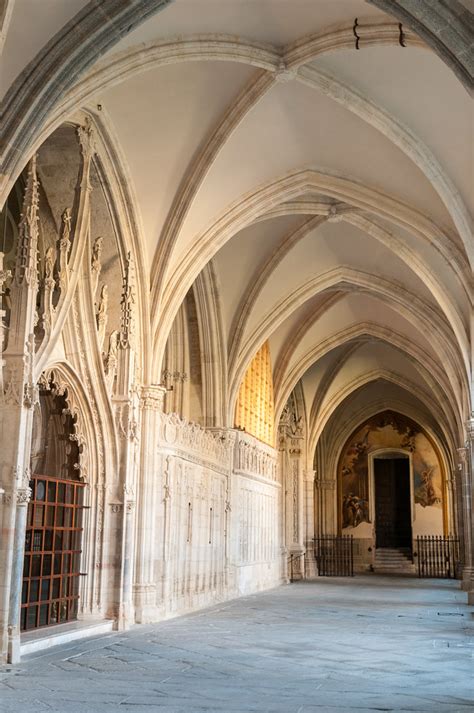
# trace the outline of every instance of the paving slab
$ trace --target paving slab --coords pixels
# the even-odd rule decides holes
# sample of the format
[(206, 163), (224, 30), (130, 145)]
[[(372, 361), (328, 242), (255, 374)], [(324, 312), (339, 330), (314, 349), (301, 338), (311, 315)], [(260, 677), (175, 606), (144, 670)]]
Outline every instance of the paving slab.
[(239, 599), (190, 615), (154, 625), (138, 626), (130, 630), (52, 648), (24, 658), (20, 665), (0, 667), (0, 713), (153, 713), (324, 713), (398, 711), (433, 713), (466, 713), (474, 711), (474, 621), (457, 582), (376, 576), (360, 576), (348, 579), (323, 577), (316, 581), (298, 583)]

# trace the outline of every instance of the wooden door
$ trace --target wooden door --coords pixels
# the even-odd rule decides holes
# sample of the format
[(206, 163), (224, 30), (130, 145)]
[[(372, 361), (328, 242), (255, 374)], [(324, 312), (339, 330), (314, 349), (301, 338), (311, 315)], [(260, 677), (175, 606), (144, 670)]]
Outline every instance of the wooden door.
[(374, 459), (375, 507), (376, 548), (411, 548), (412, 529), (411, 522), (410, 486), (409, 463), (408, 458)]

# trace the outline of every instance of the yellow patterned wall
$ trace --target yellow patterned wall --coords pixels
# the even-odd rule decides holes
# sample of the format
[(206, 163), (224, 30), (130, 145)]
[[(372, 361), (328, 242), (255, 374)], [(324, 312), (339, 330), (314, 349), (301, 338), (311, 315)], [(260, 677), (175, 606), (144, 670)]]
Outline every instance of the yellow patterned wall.
[(236, 428), (241, 428), (269, 445), (274, 446), (274, 406), (272, 372), (269, 344), (266, 342), (256, 354), (249, 366), (240, 387), (236, 409), (235, 422)]

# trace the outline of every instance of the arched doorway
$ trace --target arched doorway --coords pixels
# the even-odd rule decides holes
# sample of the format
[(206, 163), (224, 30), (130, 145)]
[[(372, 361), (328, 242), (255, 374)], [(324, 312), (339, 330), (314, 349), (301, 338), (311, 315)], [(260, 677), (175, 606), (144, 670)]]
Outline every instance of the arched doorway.
[(339, 534), (353, 536), (356, 570), (414, 573), (414, 556), (418, 537), (444, 537), (449, 531), (448, 513), (449, 508), (443, 460), (438, 447), (422, 426), (401, 413), (385, 410), (372, 416), (358, 426), (346, 441), (338, 456), (338, 520)]
[(375, 541), (377, 549), (391, 548), (412, 550), (412, 524), (410, 459), (408, 454), (401, 452), (374, 453), (373, 462), (374, 499)]
[(80, 479), (78, 466), (80, 453), (75, 433), (74, 418), (69, 411), (65, 394), (59, 393), (51, 383), (40, 389), (39, 402), (35, 410), (33, 427), (30, 486), (32, 493), (28, 508), (25, 545), (21, 613), (21, 631), (27, 631), (37, 628), (66, 622), (76, 619), (78, 611), (80, 567), (82, 544), (82, 527), (84, 484)]

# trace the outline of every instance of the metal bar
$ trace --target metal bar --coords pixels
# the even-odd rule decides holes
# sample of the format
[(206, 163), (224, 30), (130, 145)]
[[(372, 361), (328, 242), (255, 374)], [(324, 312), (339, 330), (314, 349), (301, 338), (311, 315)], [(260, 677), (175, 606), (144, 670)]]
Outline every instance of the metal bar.
[(458, 538), (450, 536), (430, 535), (416, 537), (418, 561), (418, 577), (443, 578), (457, 578), (458, 574), (459, 542)]

